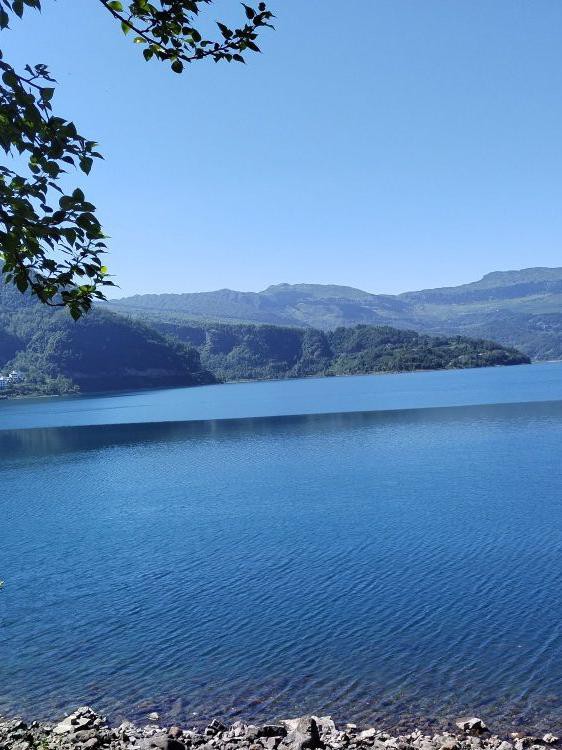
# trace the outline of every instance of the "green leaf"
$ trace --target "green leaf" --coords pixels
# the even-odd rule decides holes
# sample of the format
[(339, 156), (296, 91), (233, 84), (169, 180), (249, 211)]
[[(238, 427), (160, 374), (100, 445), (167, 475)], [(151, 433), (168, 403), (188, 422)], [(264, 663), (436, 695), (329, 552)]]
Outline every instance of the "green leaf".
[(86, 174), (89, 174), (91, 170), (93, 163), (93, 159), (89, 157), (84, 157), (80, 158), (80, 167), (82, 171)]

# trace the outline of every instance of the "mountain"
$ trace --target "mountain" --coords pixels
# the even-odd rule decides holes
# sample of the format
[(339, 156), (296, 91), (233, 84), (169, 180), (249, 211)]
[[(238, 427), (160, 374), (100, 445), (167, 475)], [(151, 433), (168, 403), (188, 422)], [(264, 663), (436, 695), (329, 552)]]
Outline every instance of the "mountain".
[(10, 286), (1, 286), (0, 291), (0, 372), (6, 374), (13, 370), (22, 374), (24, 380), (15, 384), (10, 390), (17, 393), (71, 393), (77, 391), (107, 391), (153, 387), (184, 386), (215, 382), (213, 377), (201, 368), (199, 356), (195, 350), (177, 341), (170, 340), (156, 330), (141, 323), (106, 311), (96, 310), (75, 323), (66, 311), (44, 307), (29, 297), (23, 296)]
[(433, 334), (458, 335), (496, 340), (502, 344), (520, 349), (535, 359), (552, 359), (562, 357), (562, 268), (531, 268), (517, 271), (492, 272), (475, 282), (459, 286), (424, 290), (395, 295), (380, 295), (345, 286), (304, 284), (281, 284), (270, 287), (259, 293), (224, 290), (213, 292), (181, 294), (137, 295), (110, 302), (108, 308), (145, 320), (160, 321), (211, 321), (256, 323), (317, 328), (327, 330), (360, 324), (385, 325)]
[(153, 321), (153, 325), (161, 332), (197, 349), (203, 367), (212, 372), (218, 379), (230, 381), (313, 376), (345, 375), (378, 372), (396, 372), (429, 369), (452, 369), (529, 363), (528, 357), (517, 351), (489, 341), (475, 340), (462, 337), (430, 336), (384, 326), (375, 327), (363, 325), (326, 331), (317, 329), (248, 324), (164, 322)]
[(6, 394), (71, 393), (79, 390), (93, 392), (156, 387), (194, 385), (225, 380), (258, 379), (476, 367), (527, 363), (529, 358), (514, 349), (506, 348), (492, 342), (453, 336), (430, 336), (384, 326), (358, 326), (325, 331), (308, 327), (286, 327), (270, 325), (211, 323), (187, 323), (181, 320), (153, 318), (150, 325), (106, 309), (96, 309), (75, 323), (65, 310), (48, 308), (4, 285), (0, 290), (0, 373), (5, 375), (14, 370), (17, 374)]

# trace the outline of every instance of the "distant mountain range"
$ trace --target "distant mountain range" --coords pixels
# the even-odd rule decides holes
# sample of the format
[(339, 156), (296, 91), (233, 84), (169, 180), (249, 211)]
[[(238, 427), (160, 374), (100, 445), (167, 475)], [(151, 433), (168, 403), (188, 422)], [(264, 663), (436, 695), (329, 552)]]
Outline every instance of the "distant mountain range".
[(385, 326), (339, 327), (332, 331), (303, 327), (174, 320), (172, 315), (146, 315), (141, 312), (136, 317), (147, 318), (147, 322), (106, 309), (96, 309), (79, 321), (73, 322), (67, 311), (45, 307), (32, 297), (20, 294), (11, 285), (0, 285), (0, 376), (15, 372), (17, 377), (1, 380), (1, 395), (58, 394), (81, 391), (112, 391), (159, 387), (196, 385), (224, 380), (242, 380), (436, 369), (466, 368), (527, 363), (529, 358), (517, 350), (491, 342), (456, 336), (431, 336)]
[(384, 325), (431, 334), (458, 335), (495, 340), (506, 346), (516, 347), (535, 359), (554, 359), (562, 357), (562, 268), (537, 268), (489, 273), (479, 281), (454, 287), (421, 290), (397, 295), (380, 295), (345, 286), (306, 284), (278, 284), (258, 293), (227, 290), (200, 293), (136, 295), (107, 303), (107, 308), (149, 322), (169, 323), (214, 321), (235, 323), (253, 323), (316, 328), (326, 330), (359, 324)]

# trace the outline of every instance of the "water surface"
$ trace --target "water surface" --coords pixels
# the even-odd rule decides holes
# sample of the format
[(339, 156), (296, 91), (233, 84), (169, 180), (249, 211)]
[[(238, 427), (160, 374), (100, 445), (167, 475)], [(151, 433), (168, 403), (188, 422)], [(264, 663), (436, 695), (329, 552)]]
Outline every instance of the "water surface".
[(531, 401), (562, 400), (562, 362), (507, 367), (329, 378), (313, 378), (159, 390), (108, 395), (10, 400), (0, 401), (0, 429), (151, 422), (232, 419), (269, 416), (356, 412)]
[[(328, 400), (352, 413), (262, 417), (227, 421), (181, 422), (165, 404), (159, 421), (157, 401), (179, 391), (115, 397), (120, 420), (127, 411), (123, 398), (145, 402), (146, 423), (99, 424), (98, 400), (61, 400), (39, 404), (36, 428), (0, 431), (1, 526), (0, 571), (8, 583), (0, 598), (0, 712), (48, 717), (87, 702), (117, 718), (143, 718), (151, 709), (161, 711), (164, 721), (198, 722), (212, 716), (265, 720), (311, 711), (331, 714), (339, 720), (376, 721), (390, 727), (440, 722), (466, 712), (482, 715), (495, 729), (562, 730), (562, 477), (560, 466), (562, 439), (562, 365), (547, 365), (476, 372), (430, 373), (396, 378), (352, 378), (193, 389), (178, 412), (197, 414), (194, 394), (203, 390), (218, 394), (211, 407), (224, 410), (228, 392), (245, 393), (245, 406), (294, 409), (297, 389), (309, 409), (325, 413)], [(367, 389), (387, 388), (387, 411), (363, 411)], [(33, 405), (21, 403), (3, 410), (14, 427), (33, 417)], [(45, 422), (68, 424), (70, 417), (84, 426), (44, 428)], [(263, 398), (263, 389), (274, 384), (277, 396)]]

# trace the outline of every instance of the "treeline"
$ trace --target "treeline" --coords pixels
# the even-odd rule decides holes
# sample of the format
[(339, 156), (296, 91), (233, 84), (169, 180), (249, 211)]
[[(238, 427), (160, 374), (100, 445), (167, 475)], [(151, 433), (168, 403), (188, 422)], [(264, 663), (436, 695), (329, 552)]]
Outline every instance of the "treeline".
[(50, 309), (35, 303), (6, 287), (0, 289), (0, 375), (16, 370), (23, 378), (1, 391), (0, 395), (53, 394), (96, 392), (193, 385), (229, 381), (441, 369), (528, 363), (528, 357), (515, 350), (491, 342), (460, 337), (431, 336), (384, 326), (359, 325), (327, 332), (315, 329), (246, 324), (200, 323), (154, 319), (146, 323), (117, 314), (97, 309), (77, 322), (73, 322), (66, 311)]
[(459, 336), (431, 336), (384, 326), (370, 326), (340, 327), (333, 331), (249, 324), (163, 322), (155, 318), (152, 323), (159, 331), (196, 348), (200, 356), (202, 367), (212, 372), (218, 379), (230, 381), (293, 377), (346, 375), (376, 372), (399, 372), (432, 369), (450, 369), (522, 364), (530, 361), (528, 357), (515, 349), (503, 346), (491, 341), (471, 339)]

